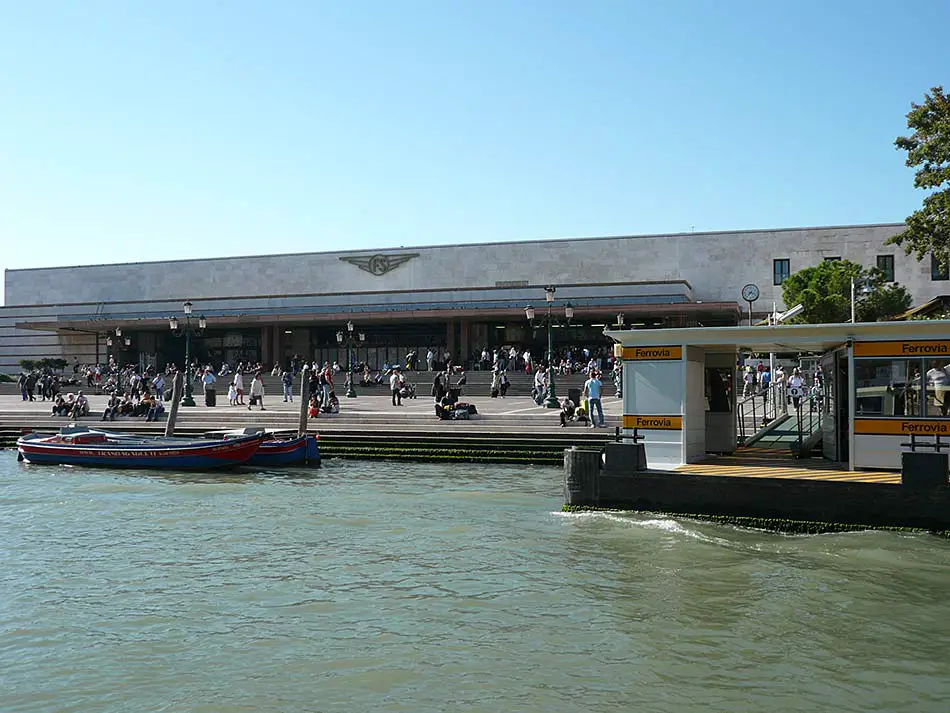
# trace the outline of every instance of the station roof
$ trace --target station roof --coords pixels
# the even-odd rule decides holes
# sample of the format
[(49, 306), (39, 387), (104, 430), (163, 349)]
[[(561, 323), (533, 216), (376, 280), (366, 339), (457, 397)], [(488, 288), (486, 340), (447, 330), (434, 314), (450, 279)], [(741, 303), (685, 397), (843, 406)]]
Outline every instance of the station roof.
[(821, 353), (846, 344), (849, 340), (858, 341), (950, 340), (950, 320), (919, 321), (823, 324), (803, 324), (768, 326), (699, 327), (690, 328), (618, 330), (606, 331), (607, 336), (626, 347), (680, 345), (714, 349), (761, 352), (808, 352)]

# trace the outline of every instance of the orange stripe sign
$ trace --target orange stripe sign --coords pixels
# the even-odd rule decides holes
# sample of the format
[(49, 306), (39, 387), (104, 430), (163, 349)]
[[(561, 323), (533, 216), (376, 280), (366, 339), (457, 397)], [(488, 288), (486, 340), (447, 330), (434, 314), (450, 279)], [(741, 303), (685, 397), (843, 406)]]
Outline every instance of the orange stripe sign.
[(859, 418), (854, 421), (854, 434), (871, 435), (904, 435), (933, 436), (937, 435), (946, 436), (950, 435), (950, 420), (908, 419), (881, 419)]
[(678, 415), (631, 415), (625, 414), (623, 417), (623, 428), (628, 429), (669, 430), (682, 430), (682, 416)]
[(670, 360), (680, 360), (682, 357), (682, 346), (647, 346), (643, 347), (623, 347), (623, 359), (629, 361)]
[(950, 357), (950, 341), (880, 341), (878, 342), (858, 342), (854, 344), (854, 357), (862, 357), (894, 356), (899, 357)]

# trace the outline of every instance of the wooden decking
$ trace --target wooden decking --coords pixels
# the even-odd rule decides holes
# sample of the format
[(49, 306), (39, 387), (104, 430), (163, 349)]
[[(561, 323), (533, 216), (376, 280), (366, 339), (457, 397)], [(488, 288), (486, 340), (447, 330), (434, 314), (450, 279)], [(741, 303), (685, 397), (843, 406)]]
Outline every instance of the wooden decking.
[(876, 471), (849, 471), (830, 461), (820, 458), (796, 459), (791, 457), (787, 450), (752, 448), (740, 449), (736, 454), (727, 456), (711, 456), (700, 462), (685, 465), (675, 470), (679, 473), (693, 475), (707, 475), (755, 478), (780, 478), (828, 480), (845, 482), (888, 483), (899, 484), (901, 480), (900, 472)]

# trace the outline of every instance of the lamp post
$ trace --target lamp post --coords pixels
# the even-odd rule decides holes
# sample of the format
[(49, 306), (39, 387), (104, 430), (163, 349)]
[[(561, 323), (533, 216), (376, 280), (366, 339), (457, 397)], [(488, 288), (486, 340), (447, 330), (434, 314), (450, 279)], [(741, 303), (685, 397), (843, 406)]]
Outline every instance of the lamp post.
[(358, 346), (365, 342), (365, 333), (361, 331), (354, 335), (354, 326), (351, 320), (346, 323), (346, 331), (338, 331), (336, 334), (337, 341), (341, 346), (345, 344), (347, 351), (347, 361), (348, 387), (345, 393), (345, 397), (352, 398), (358, 397), (354, 388), (353, 377), (353, 360), (350, 349), (354, 346)]
[(181, 401), (182, 406), (194, 407), (196, 405), (193, 398), (190, 353), (190, 343), (191, 335), (201, 336), (206, 328), (207, 324), (206, 318), (201, 314), (197, 319), (196, 327), (192, 316), (193, 305), (189, 300), (183, 304), (184, 320), (184, 325), (181, 325), (179, 319), (175, 316), (169, 317), (169, 326), (175, 337), (185, 336), (185, 363), (186, 361), (184, 396)]
[(131, 340), (129, 336), (122, 337), (122, 329), (118, 326), (115, 330), (115, 339), (110, 335), (106, 340), (107, 347), (115, 347), (116, 361), (116, 367), (117, 371), (120, 371), (122, 367), (121, 358), (121, 353), (127, 350), (131, 344)]
[[(852, 275), (850, 284), (851, 292), (850, 291), (851, 303), (851, 324), (855, 323), (856, 319), (856, 284), (855, 279)], [(860, 294), (865, 296), (872, 293), (873, 289), (870, 283), (870, 278), (865, 277), (861, 281)]]
[[(544, 288), (547, 307), (547, 313), (546, 320), (547, 324), (548, 354), (548, 396), (545, 402), (546, 408), (559, 408), (560, 404), (556, 395), (552, 329), (554, 321), (552, 310), (556, 288), (553, 284)], [(530, 305), (525, 308), (526, 318), (534, 329), (536, 312), (534, 308)], [(574, 308), (568, 301), (564, 309), (566, 319), (569, 324), (574, 315)]]

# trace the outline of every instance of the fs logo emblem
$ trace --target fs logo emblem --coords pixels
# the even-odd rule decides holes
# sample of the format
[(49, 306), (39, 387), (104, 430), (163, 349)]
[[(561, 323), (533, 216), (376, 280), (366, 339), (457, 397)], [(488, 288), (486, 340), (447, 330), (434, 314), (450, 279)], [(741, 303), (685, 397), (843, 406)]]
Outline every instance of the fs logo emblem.
[(368, 257), (341, 257), (340, 259), (355, 265), (361, 269), (376, 276), (381, 276), (407, 262), (411, 259), (419, 256), (418, 252), (392, 255), (378, 254)]

